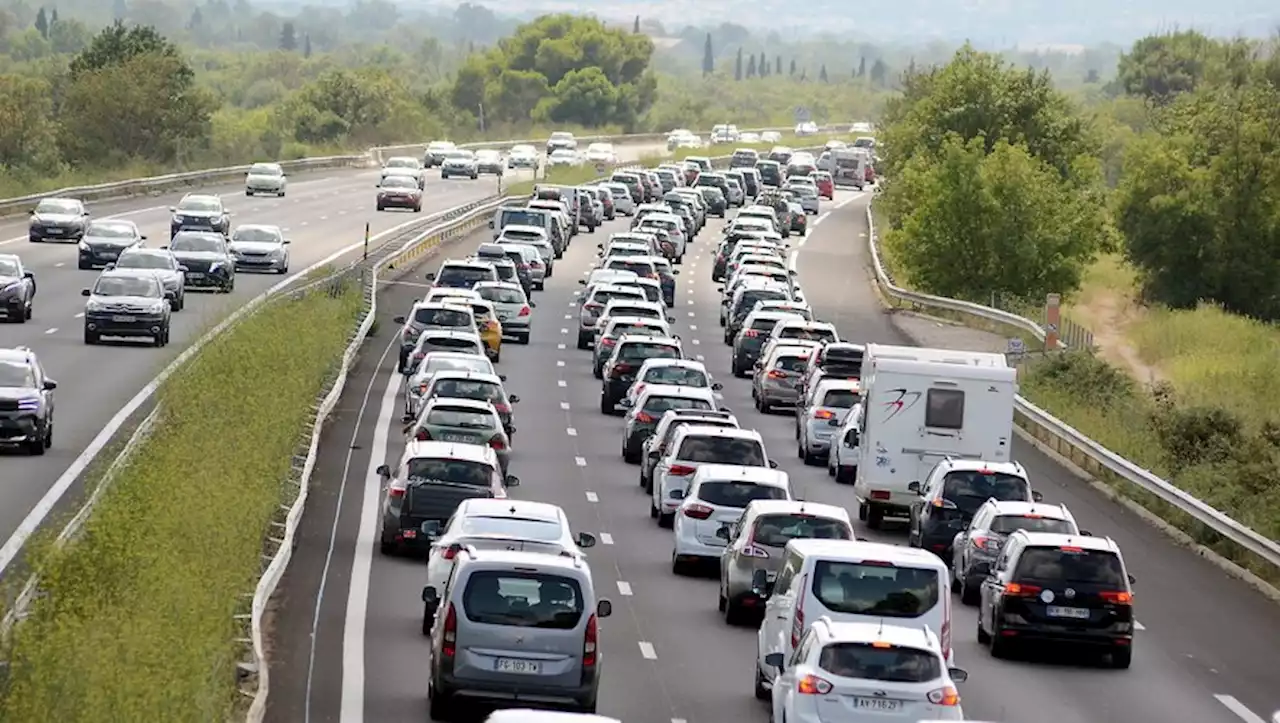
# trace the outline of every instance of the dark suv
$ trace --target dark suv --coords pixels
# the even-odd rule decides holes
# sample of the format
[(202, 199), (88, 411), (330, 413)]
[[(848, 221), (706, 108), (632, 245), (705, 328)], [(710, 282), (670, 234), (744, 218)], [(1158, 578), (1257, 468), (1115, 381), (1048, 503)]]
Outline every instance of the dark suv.
[(212, 231), (220, 233), (225, 237), (229, 237), (231, 230), (229, 213), (218, 196), (203, 194), (186, 194), (176, 207), (171, 207), (171, 238), (183, 230)]
[(58, 384), (48, 377), (33, 351), (25, 347), (0, 349), (0, 445), (18, 446), (32, 455), (43, 455), (52, 444), (54, 419), (54, 391)]

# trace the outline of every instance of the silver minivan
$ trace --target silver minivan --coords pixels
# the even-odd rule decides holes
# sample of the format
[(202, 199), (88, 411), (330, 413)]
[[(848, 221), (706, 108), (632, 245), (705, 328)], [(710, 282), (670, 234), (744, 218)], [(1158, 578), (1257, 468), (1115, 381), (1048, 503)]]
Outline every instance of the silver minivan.
[(478, 550), (468, 546), (459, 551), (456, 564), (442, 594), (429, 586), (423, 588), (423, 602), (438, 609), (432, 628), (428, 690), (430, 719), (451, 720), (459, 704), (479, 701), (533, 702), (585, 713), (595, 713), (600, 680), (600, 620), (612, 614), (611, 601), (597, 598), (590, 569), (583, 558), (506, 550)]

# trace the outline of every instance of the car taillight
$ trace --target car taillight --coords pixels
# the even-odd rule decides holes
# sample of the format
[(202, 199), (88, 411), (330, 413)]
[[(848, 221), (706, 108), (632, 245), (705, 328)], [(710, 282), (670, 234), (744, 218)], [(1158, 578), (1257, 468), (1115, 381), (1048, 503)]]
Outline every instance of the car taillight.
[(1103, 591), (1098, 593), (1099, 597), (1105, 602), (1113, 604), (1124, 605), (1132, 605), (1133, 596), (1130, 592), (1122, 591)]
[(523, 306), (518, 314), (519, 317), (525, 317), (531, 315), (531, 309), (528, 305)]
[(419, 441), (431, 441), (431, 435), (427, 429), (418, 429), (415, 435), (415, 439)]
[(500, 414), (508, 414), (511, 412), (511, 408), (508, 404), (504, 403), (497, 403), (493, 405), (496, 411)]
[(820, 409), (815, 411), (813, 415), (815, 419), (823, 419), (830, 420), (835, 418), (835, 415), (831, 412), (827, 410)]
[(1000, 545), (999, 539), (980, 535), (976, 535), (970, 539), (971, 544), (977, 549), (993, 551), (998, 549)]
[(651, 424), (656, 421), (653, 416), (645, 412), (639, 412), (635, 417), (635, 422), (642, 424)]
[(830, 693), (834, 689), (831, 683), (823, 679), (813, 675), (807, 675), (798, 681), (796, 690), (798, 694), (805, 695), (825, 695)]
[(389, 497), (398, 499), (404, 497), (406, 489), (403, 485), (393, 482), (388, 488), (387, 492)]
[(687, 476), (693, 474), (696, 470), (696, 468), (688, 465), (682, 465), (678, 464), (670, 467), (669, 472), (671, 475), (678, 476)]
[(593, 302), (585, 304), (583, 308), (588, 311), (595, 313), (602, 309), (603, 305)]
[(764, 558), (768, 558), (770, 557), (767, 550), (753, 544), (748, 544), (743, 549), (742, 554), (747, 557)]
[(490, 439), (489, 446), (496, 451), (501, 451), (506, 449), (506, 441), (502, 436), (498, 435)]
[(1038, 596), (1043, 589), (1039, 586), (1022, 583), (1009, 583), (1005, 588), (1004, 595), (1012, 597), (1025, 597), (1032, 598)]
[(616, 363), (611, 370), (611, 378), (620, 378), (623, 374), (631, 372), (634, 370), (632, 365), (624, 363)]
[(758, 338), (760, 335), (759, 331), (753, 329), (749, 329), (744, 331), (744, 337), (749, 338)]
[[(801, 636), (805, 629), (805, 618), (804, 607), (805, 595), (799, 595), (797, 601), (795, 611), (793, 615), (793, 622), (790, 634), (790, 643), (793, 650), (798, 646)], [(808, 574), (801, 578), (800, 585), (797, 589), (802, 590), (806, 590)]]
[(455, 607), (451, 602), (447, 609), (442, 639), (441, 653), (443, 658), (452, 659), (456, 653), (457, 615)]
[(442, 559), (449, 561), (453, 561), (462, 548), (460, 544), (455, 543), (444, 549), (442, 553)]
[(954, 687), (948, 686), (943, 688), (931, 691), (927, 695), (929, 701), (935, 705), (946, 706), (950, 707), (959, 705), (960, 701), (960, 697), (957, 690)]
[(704, 520), (708, 519), (715, 510), (708, 506), (700, 504), (692, 504), (682, 510), (684, 515), (693, 519)]
[(617, 340), (613, 338), (609, 337), (601, 338), (601, 345), (604, 347), (611, 347), (615, 345)]
[(597, 659), (598, 629), (597, 615), (593, 613), (589, 617), (584, 638), (582, 664), (585, 667), (595, 666)]
[(778, 370), (772, 370), (767, 374), (767, 378), (772, 379), (782, 379), (786, 377), (786, 373), (782, 371)]
[(523, 263), (518, 266), (518, 270), (525, 271), (529, 271), (531, 265)]

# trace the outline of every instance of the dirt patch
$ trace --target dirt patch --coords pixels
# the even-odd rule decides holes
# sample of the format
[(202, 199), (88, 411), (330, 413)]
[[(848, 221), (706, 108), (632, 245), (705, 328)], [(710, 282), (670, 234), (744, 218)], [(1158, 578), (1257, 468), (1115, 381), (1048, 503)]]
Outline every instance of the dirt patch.
[(1127, 371), (1139, 382), (1149, 384), (1166, 380), (1160, 370), (1143, 362), (1137, 348), (1128, 338), (1128, 331), (1141, 320), (1144, 312), (1124, 290), (1094, 288), (1081, 303), (1070, 305), (1070, 316), (1090, 330), (1099, 354), (1103, 359)]

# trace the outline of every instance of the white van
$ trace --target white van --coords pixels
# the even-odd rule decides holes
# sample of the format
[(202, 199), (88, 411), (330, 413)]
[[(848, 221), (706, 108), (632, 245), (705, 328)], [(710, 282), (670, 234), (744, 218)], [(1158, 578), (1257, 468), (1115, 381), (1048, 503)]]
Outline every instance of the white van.
[(949, 570), (939, 557), (924, 550), (871, 542), (821, 539), (792, 539), (783, 551), (783, 566), (771, 586), (763, 569), (757, 571), (752, 589), (767, 596), (762, 623), (758, 631), (755, 691), (758, 698), (768, 699), (772, 681), (780, 671), (765, 664), (766, 655), (780, 652), (787, 661), (809, 625), (823, 615), (835, 622), (880, 622), (911, 626), (923, 624), (939, 632), (941, 647), (949, 665), (954, 665), (952, 647), (952, 619)]

